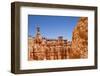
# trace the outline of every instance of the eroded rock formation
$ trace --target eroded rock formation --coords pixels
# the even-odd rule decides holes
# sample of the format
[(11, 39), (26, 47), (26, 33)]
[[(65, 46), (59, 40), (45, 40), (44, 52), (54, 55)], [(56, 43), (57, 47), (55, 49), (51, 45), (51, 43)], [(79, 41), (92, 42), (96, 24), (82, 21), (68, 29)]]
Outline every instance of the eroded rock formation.
[(49, 39), (41, 36), (40, 29), (41, 28), (37, 27), (36, 32), (36, 36), (34, 37), (29, 37), (28, 42), (28, 60), (50, 60), (65, 59), (80, 59), (87, 58), (88, 56), (88, 18), (86, 17), (81, 17), (77, 23), (77, 26), (76, 24), (74, 30), (73, 28), (72, 37), (72, 41), (64, 40), (62, 36), (61, 36), (56, 39)]
[(68, 51), (69, 50), (70, 50), (71, 45), (71, 41), (67, 41), (67, 38), (66, 40), (62, 38), (64, 37), (60, 36), (59, 35), (58, 39), (49, 39), (41, 36), (40, 29), (41, 28), (37, 27), (36, 34), (36, 36), (34, 37), (29, 37), (28, 42), (28, 60), (53, 60), (64, 59), (68, 59), (69, 58)]
[(87, 58), (88, 56), (88, 18), (86, 17), (81, 17), (78, 22), (73, 31), (72, 36), (72, 46), (71, 47), (72, 49), (70, 53), (70, 58), (76, 58), (74, 59), (79, 58)]

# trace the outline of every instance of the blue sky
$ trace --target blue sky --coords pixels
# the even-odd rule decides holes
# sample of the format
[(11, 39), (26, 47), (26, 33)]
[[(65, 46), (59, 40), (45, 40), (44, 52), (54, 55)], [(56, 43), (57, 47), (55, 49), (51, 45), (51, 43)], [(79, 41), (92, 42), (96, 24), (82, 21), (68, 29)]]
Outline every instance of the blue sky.
[(28, 15), (28, 36), (30, 36), (34, 37), (36, 32), (36, 26), (39, 25), (41, 34), (42, 36), (48, 38), (53, 39), (57, 39), (59, 35), (60, 36), (63, 36), (64, 40), (65, 39), (71, 40), (72, 38), (72, 32), (78, 21), (79, 17), (64, 16), (53, 16), (39, 15)]

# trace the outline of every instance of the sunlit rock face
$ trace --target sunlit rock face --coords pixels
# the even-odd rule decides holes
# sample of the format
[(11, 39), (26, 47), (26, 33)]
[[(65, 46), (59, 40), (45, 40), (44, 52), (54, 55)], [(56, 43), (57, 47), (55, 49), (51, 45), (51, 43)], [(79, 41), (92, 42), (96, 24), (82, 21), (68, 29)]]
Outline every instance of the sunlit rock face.
[(71, 47), (72, 49), (70, 53), (70, 58), (87, 58), (88, 56), (88, 18), (86, 17), (81, 17), (79, 20), (72, 33), (72, 43)]

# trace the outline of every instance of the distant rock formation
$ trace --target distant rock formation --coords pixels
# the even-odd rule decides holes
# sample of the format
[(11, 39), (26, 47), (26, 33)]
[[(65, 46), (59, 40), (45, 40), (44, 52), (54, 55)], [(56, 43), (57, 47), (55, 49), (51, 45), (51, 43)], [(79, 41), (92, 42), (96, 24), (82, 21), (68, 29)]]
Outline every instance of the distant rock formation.
[(68, 59), (69, 58), (68, 51), (70, 51), (71, 45), (71, 41), (66, 40), (68, 39), (63, 39), (63, 36), (60, 36), (56, 39), (50, 39), (43, 37), (42, 36), (40, 30), (40, 29), (38, 26), (36, 29), (36, 33), (35, 37), (30, 37), (32, 36), (28, 37), (28, 60), (53, 60), (64, 59)]
[(79, 20), (72, 33), (72, 43), (71, 47), (72, 49), (70, 53), (70, 58), (72, 58), (73, 60), (73, 58), (77, 59), (82, 58), (87, 58), (88, 56), (88, 18), (86, 17), (81, 17)]

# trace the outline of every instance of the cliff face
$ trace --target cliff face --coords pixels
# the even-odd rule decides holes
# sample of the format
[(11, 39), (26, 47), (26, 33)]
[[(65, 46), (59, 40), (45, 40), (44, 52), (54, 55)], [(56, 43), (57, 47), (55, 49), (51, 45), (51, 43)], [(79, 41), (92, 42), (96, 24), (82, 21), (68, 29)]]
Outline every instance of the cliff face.
[(70, 54), (70, 58), (87, 58), (88, 54), (88, 18), (86, 17), (81, 17), (78, 22), (73, 31), (72, 36), (72, 47), (71, 45), (72, 50)]

